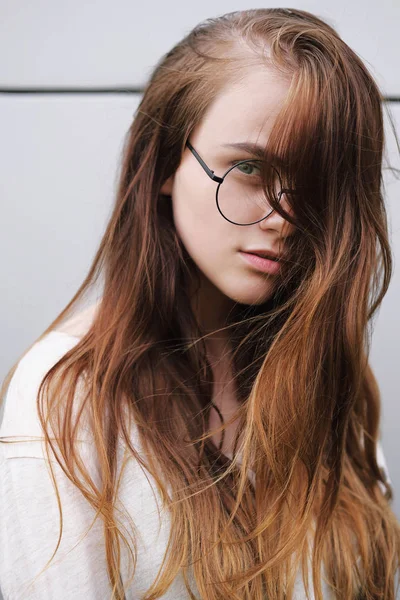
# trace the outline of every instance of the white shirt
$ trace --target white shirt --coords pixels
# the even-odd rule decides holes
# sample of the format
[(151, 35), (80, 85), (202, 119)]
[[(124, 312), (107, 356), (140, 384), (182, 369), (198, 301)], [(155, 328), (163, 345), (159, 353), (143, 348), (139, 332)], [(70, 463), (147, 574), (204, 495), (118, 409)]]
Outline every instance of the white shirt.
[[(59, 509), (41, 440), (9, 444), (0, 443), (0, 587), (4, 600), (108, 600), (111, 596), (111, 587), (108, 581), (101, 517), (97, 519), (89, 533), (79, 542), (90, 525), (95, 513), (91, 506), (66, 476), (57, 462), (52, 458), (63, 511), (63, 535), (54, 560), (29, 589), (28, 585), (40, 572), (53, 555), (59, 535)], [(131, 457), (125, 470), (119, 497), (136, 525), (138, 556), (135, 579), (126, 593), (126, 600), (138, 600), (155, 578), (166, 549), (170, 524), (168, 512), (161, 512), (161, 502), (154, 479)], [(20, 362), (8, 388), (0, 431), (0, 436), (43, 436), (36, 410), (36, 396), (41, 380), (52, 365), (77, 343), (78, 338), (60, 331), (53, 331), (34, 344)], [(85, 463), (96, 483), (101, 482), (91, 444), (84, 440), (80, 444)], [(167, 600), (190, 600), (180, 574), (163, 597)], [(121, 543), (122, 556), (121, 577), (125, 584), (129, 576), (126, 548)], [(301, 600), (306, 598), (303, 584), (299, 572), (294, 599)], [(378, 444), (378, 462), (388, 472), (381, 445)], [(334, 599), (322, 581), (324, 599)], [(141, 451), (139, 440), (133, 431), (133, 445)], [(192, 578), (192, 589), (198, 598), (199, 594)], [(158, 517), (157, 503), (161, 514), (161, 521)], [(123, 522), (132, 531), (125, 518)]]

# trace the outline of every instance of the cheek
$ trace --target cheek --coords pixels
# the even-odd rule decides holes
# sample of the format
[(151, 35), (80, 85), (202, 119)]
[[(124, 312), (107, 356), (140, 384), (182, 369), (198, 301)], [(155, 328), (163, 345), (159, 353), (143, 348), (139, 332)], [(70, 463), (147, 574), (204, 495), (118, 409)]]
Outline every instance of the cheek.
[(197, 220), (206, 221), (210, 214), (210, 211), (215, 200), (215, 191), (210, 184), (207, 177), (200, 177), (198, 173), (194, 174), (189, 172), (182, 176), (177, 175), (173, 189), (172, 197), (174, 217), (177, 222), (184, 222), (189, 224)]
[(216, 187), (209, 186), (199, 185), (195, 179), (192, 185), (183, 185), (183, 182), (178, 180), (172, 195), (172, 207), (174, 223), (179, 236), (189, 253), (195, 258), (194, 254), (202, 253), (207, 254), (211, 246), (215, 255), (215, 245), (218, 241), (222, 248), (224, 236), (222, 235), (224, 227), (223, 219), (216, 208), (215, 193)]
[(216, 259), (217, 250), (215, 241), (217, 237), (213, 229), (215, 226), (215, 218), (213, 223), (210, 210), (206, 210), (205, 207), (190, 201), (186, 203), (176, 203), (173, 208), (175, 226), (179, 237), (189, 254), (199, 266), (206, 260), (209, 254), (213, 254)]

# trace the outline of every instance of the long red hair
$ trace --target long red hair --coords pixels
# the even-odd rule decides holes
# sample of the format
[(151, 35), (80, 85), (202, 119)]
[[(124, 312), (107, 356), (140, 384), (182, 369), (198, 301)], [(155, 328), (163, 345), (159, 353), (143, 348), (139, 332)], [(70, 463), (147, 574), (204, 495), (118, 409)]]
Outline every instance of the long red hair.
[[(109, 578), (114, 587), (113, 598), (124, 598), (119, 575), (122, 541), (134, 559), (134, 553), (118, 523), (115, 506), (122, 467), (117, 460), (119, 446), (127, 449), (155, 478), (161, 496), (171, 515), (171, 548), (162, 572), (143, 599), (161, 598), (179, 570), (192, 572), (202, 599), (261, 600), (264, 594), (271, 600), (292, 599), (296, 570), (302, 565), (306, 587), (310, 553), (315, 599), (321, 600), (321, 566), (339, 599), (394, 600), (400, 549), (400, 526), (391, 508), (392, 490), (377, 462), (381, 406), (380, 393), (369, 363), (369, 325), (389, 286), (392, 264), (383, 191), (382, 164), (384, 143), (382, 96), (366, 66), (329, 24), (304, 10), (258, 9), (231, 13), (199, 24), (159, 61), (147, 84), (126, 139), (114, 209), (88, 275), (72, 300), (39, 338), (62, 325), (101, 276), (103, 287), (96, 314), (84, 335), (45, 375), (38, 396), (38, 410), (48, 448), (103, 521)], [(208, 362), (203, 333), (190, 308), (189, 285), (199, 273), (174, 230), (170, 201), (159, 193), (163, 182), (176, 171), (190, 134), (220, 90), (257, 62), (273, 68), (290, 79), (290, 90), (270, 134), (267, 151), (283, 157), (286, 188), (296, 189), (290, 214), (272, 197), (273, 208), (297, 227), (288, 247), (288, 261), (272, 297), (260, 307), (236, 305), (225, 328), (230, 337), (236, 387), (239, 400), (237, 442), (232, 460), (216, 447), (207, 428), (212, 402), (213, 372)], [(83, 421), (89, 423), (101, 474), (101, 487), (95, 486), (81, 456), (77, 441)], [(132, 444), (131, 428), (135, 426), (146, 454), (145, 459)], [(250, 466), (254, 470), (256, 486), (247, 477)], [(15, 365), (4, 382), (3, 392), (15, 369)]]

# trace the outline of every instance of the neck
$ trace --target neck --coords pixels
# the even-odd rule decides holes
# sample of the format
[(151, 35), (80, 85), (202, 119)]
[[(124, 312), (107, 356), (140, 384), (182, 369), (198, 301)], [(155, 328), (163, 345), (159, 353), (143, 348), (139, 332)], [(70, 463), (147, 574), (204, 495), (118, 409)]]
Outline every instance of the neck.
[(226, 325), (226, 319), (235, 302), (224, 294), (207, 278), (201, 274), (201, 283), (200, 287), (192, 297), (192, 308), (194, 313), (201, 328), (206, 335), (205, 341), (207, 349), (209, 350), (210, 361), (220, 361), (226, 353), (229, 341), (229, 334), (224, 328)]

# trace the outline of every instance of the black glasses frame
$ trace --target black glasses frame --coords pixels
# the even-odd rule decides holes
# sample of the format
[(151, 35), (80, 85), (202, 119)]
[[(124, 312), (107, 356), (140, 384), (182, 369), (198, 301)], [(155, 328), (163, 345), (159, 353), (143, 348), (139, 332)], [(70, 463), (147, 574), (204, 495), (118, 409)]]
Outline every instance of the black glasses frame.
[[(216, 190), (216, 202), (217, 208), (222, 217), (231, 223), (240, 226), (248, 226), (262, 221), (270, 216), (275, 209), (273, 209), (264, 217), (252, 223), (241, 224), (230, 220), (224, 215), (220, 208), (218, 200), (218, 192), (228, 173), (239, 165), (245, 163), (250, 163), (254, 162), (259, 164), (260, 160), (256, 159), (250, 159), (239, 161), (227, 170), (222, 177), (215, 175), (214, 171), (210, 169), (188, 140), (185, 145), (188, 147), (209, 177), (214, 181), (218, 183)], [(278, 202), (280, 202), (283, 193), (293, 193), (293, 190), (281, 189), (279, 193), (279, 198)], [(282, 181), (279, 173), (275, 167), (272, 165), (278, 176), (282, 188)]]

